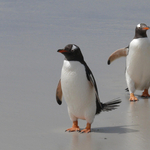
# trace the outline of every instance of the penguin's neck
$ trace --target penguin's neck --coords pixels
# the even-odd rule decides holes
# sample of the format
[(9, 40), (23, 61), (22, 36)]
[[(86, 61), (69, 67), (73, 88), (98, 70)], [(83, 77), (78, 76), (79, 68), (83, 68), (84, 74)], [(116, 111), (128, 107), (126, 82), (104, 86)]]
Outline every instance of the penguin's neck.
[(65, 59), (63, 65), (63, 69), (67, 70), (65, 71), (71, 71), (69, 72), (73, 71), (74, 72), (78, 67), (79, 69), (80, 65), (83, 65), (78, 61), (69, 61)]
[(135, 34), (134, 39), (142, 38), (146, 38), (147, 36), (146, 32), (137, 32), (136, 30)]

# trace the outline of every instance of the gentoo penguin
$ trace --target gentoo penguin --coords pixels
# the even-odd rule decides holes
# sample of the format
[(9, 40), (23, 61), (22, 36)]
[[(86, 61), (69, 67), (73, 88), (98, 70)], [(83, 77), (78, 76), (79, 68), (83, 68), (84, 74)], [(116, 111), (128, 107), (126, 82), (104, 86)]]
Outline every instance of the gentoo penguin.
[(63, 95), (68, 107), (68, 111), (70, 118), (71, 119), (73, 123), (72, 127), (66, 130), (67, 131), (72, 132), (76, 131), (80, 131), (80, 129), (78, 125), (78, 119), (86, 120), (87, 124), (85, 129), (81, 130), (82, 133), (87, 133), (91, 131), (91, 125), (94, 119), (95, 115), (100, 113), (102, 111), (110, 111), (116, 108), (121, 101), (122, 100), (118, 99), (105, 103), (101, 103), (99, 98), (97, 86), (93, 75), (91, 71), (88, 66), (84, 60), (83, 56), (80, 49), (77, 45), (73, 44), (69, 44), (63, 49), (59, 49), (58, 52), (63, 54), (65, 57), (62, 68), (61, 74), (61, 78), (59, 81), (56, 92), (56, 99), (59, 105), (62, 103), (62, 95)]
[(139, 100), (135, 96), (134, 94), (135, 90), (144, 90), (142, 97), (148, 97), (150, 96), (148, 92), (148, 90), (150, 86), (150, 42), (147, 36), (146, 32), (150, 27), (143, 23), (141, 23), (137, 25), (135, 29), (135, 35), (133, 39), (127, 47), (120, 49), (111, 54), (111, 55), (108, 60), (108, 64), (109, 64), (114, 60), (118, 58), (123, 56), (127, 56), (126, 59), (126, 73), (125, 73), (127, 85), (130, 93), (130, 97), (129, 100), (131, 101), (135, 101)]

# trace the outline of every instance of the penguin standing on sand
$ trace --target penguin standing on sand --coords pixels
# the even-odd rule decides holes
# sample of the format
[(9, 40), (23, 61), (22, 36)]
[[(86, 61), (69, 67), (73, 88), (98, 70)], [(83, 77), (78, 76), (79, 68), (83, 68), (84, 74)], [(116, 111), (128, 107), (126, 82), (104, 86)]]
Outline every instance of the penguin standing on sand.
[(126, 73), (125, 73), (127, 85), (130, 93), (130, 97), (129, 100), (131, 101), (135, 101), (139, 100), (135, 96), (134, 94), (135, 90), (144, 90), (142, 97), (150, 97), (148, 90), (150, 86), (150, 42), (147, 36), (146, 32), (150, 27), (143, 23), (139, 24), (138, 24), (135, 29), (135, 35), (133, 39), (130, 43), (128, 47), (120, 49), (111, 54), (111, 55), (108, 60), (108, 64), (109, 64), (114, 60), (118, 58), (123, 56), (127, 56), (126, 61)]
[(63, 95), (68, 107), (68, 111), (70, 118), (71, 119), (73, 123), (72, 127), (66, 130), (67, 131), (72, 132), (76, 131), (80, 131), (80, 129), (78, 125), (78, 119), (86, 120), (87, 124), (85, 129), (81, 130), (82, 133), (89, 133), (91, 130), (91, 125), (94, 119), (95, 115), (100, 113), (102, 111), (110, 111), (116, 108), (121, 101), (122, 100), (118, 99), (105, 103), (101, 103), (99, 97), (96, 83), (93, 75), (91, 71), (84, 60), (83, 56), (78, 46), (73, 44), (69, 44), (63, 49), (59, 49), (58, 52), (63, 54), (65, 57), (62, 68), (61, 77), (58, 84), (56, 92), (56, 99), (59, 105), (62, 103), (62, 95)]

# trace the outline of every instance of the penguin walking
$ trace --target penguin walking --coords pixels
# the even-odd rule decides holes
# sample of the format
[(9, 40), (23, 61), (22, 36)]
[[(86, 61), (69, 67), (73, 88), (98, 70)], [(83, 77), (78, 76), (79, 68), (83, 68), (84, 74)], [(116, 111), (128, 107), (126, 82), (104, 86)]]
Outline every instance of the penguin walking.
[(65, 57), (62, 68), (61, 74), (61, 78), (59, 81), (56, 92), (56, 99), (59, 105), (61, 105), (62, 101), (62, 95), (63, 95), (68, 107), (68, 111), (70, 118), (71, 119), (73, 123), (72, 127), (66, 130), (67, 131), (72, 132), (76, 131), (80, 131), (80, 129), (78, 125), (78, 119), (86, 120), (87, 124), (85, 129), (81, 130), (82, 133), (89, 133), (91, 130), (91, 125), (94, 119), (95, 115), (100, 113), (102, 111), (110, 111), (115, 109), (120, 105), (118, 105), (121, 101), (122, 100), (118, 99), (105, 103), (101, 103), (99, 98), (97, 86), (93, 75), (91, 71), (85, 61), (80, 49), (77, 45), (73, 44), (69, 44), (63, 49), (59, 49), (58, 52), (63, 54)]
[(141, 23), (137, 25), (135, 29), (135, 35), (133, 39), (127, 47), (117, 50), (109, 56), (108, 63), (109, 64), (116, 59), (123, 56), (126, 56), (126, 72), (125, 74), (126, 78), (126, 82), (130, 93), (130, 97), (129, 100), (131, 101), (135, 101), (139, 100), (135, 96), (134, 94), (135, 90), (144, 90), (144, 91), (141, 96), (144, 97), (150, 97), (148, 90), (150, 86), (150, 42), (147, 36), (147, 34), (146, 32), (150, 27), (143, 23)]

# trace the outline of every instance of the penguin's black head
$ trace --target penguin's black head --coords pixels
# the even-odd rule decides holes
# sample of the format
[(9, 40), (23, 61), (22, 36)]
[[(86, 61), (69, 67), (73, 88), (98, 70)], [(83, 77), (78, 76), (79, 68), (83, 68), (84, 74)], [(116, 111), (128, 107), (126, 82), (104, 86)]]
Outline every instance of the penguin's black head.
[(146, 31), (149, 29), (150, 29), (150, 27), (143, 23), (141, 23), (137, 25), (135, 29), (135, 37), (133, 38), (142, 38), (147, 37)]
[(84, 59), (80, 49), (77, 45), (73, 44), (68, 44), (67, 47), (66, 45), (64, 49), (60, 49), (56, 52), (59, 52), (63, 54), (67, 60), (72, 61), (83, 61)]

